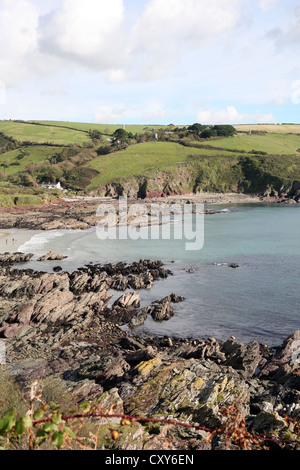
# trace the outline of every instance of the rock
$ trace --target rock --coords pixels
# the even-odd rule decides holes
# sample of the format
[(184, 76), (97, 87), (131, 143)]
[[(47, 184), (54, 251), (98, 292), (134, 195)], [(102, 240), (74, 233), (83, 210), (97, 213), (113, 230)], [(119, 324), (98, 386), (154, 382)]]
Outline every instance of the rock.
[(287, 422), (277, 412), (263, 411), (254, 418), (250, 427), (250, 431), (258, 433), (263, 433), (268, 432), (277, 433), (282, 431), (287, 430), (288, 426)]
[(0, 265), (10, 265), (14, 264), (21, 263), (29, 262), (34, 255), (33, 254), (15, 253), (3, 253), (5, 254), (0, 254)]
[(145, 362), (149, 361), (153, 359), (158, 355), (157, 350), (155, 350), (152, 346), (148, 346), (146, 349), (142, 349), (126, 354), (125, 357), (126, 362), (130, 364), (132, 366), (134, 366), (143, 362)]
[(113, 307), (117, 307), (126, 308), (130, 307), (137, 308), (140, 306), (140, 295), (136, 292), (130, 292), (125, 294), (118, 299), (113, 303)]
[(122, 275), (118, 275), (113, 277), (111, 283), (110, 282), (110, 287), (115, 290), (121, 291), (125, 291), (127, 289), (128, 285), (128, 278)]
[(95, 378), (97, 383), (103, 386), (104, 390), (108, 390), (116, 385), (120, 382), (126, 371), (130, 370), (130, 366), (121, 356), (119, 358), (112, 362), (112, 364), (107, 368), (105, 370), (98, 373)]
[(204, 343), (204, 342), (197, 346), (187, 345), (183, 352), (179, 356), (188, 359), (194, 358), (203, 360), (205, 359), (209, 359), (215, 362), (220, 363), (225, 363), (226, 359), (225, 353), (221, 352), (219, 343), (215, 340), (209, 339)]
[(153, 285), (154, 279), (151, 273), (147, 272), (148, 273), (143, 273), (137, 276), (129, 276), (128, 280), (128, 284), (131, 288), (136, 290), (145, 289), (151, 289)]
[(45, 261), (51, 261), (62, 260), (67, 258), (68, 257), (61, 254), (58, 254), (54, 252), (51, 251), (45, 255), (37, 259), (39, 260), (36, 260), (40, 262)]
[[(140, 416), (165, 418), (210, 427), (220, 426), (223, 420), (222, 409), (238, 403), (249, 430), (264, 433), (274, 431), (282, 437), (286, 434), (285, 415), (296, 420), (300, 415), (300, 378), (298, 360), (299, 332), (295, 332), (273, 351), (268, 346), (257, 343), (242, 344), (232, 337), (226, 342), (210, 338), (202, 341), (191, 339), (149, 335), (138, 336), (117, 325), (140, 326), (150, 314), (159, 321), (164, 321), (174, 314), (173, 304), (185, 299), (173, 293), (145, 307), (140, 308), (140, 294), (136, 291), (126, 292), (109, 308), (111, 284), (115, 281), (115, 287), (130, 286), (145, 288), (160, 277), (161, 264), (157, 261), (141, 260), (130, 265), (119, 263), (108, 265), (87, 265), (71, 273), (42, 273), (29, 269), (14, 269), (8, 266), (0, 266), (0, 337), (4, 339), (8, 363), (16, 380), (28, 387), (31, 382), (42, 377), (60, 375), (77, 400), (98, 400), (103, 410)], [(143, 438), (148, 439), (149, 446), (156, 445), (164, 447), (163, 432), (177, 449), (200, 449), (205, 440), (198, 430), (157, 427), (156, 441), (152, 440), (154, 428), (138, 425), (133, 432), (124, 428), (124, 435), (118, 444), (127, 448), (142, 446)], [(107, 433), (114, 423), (106, 421), (100, 429)], [(221, 439), (205, 445), (221, 449)], [(128, 441), (136, 432), (139, 437), (137, 444)]]
[[(119, 395), (117, 387), (106, 392), (97, 400), (98, 404), (101, 408), (104, 414), (124, 414), (123, 402)], [(97, 420), (101, 424), (120, 424), (120, 418), (102, 418)]]
[(151, 308), (151, 306), (150, 306), (143, 308), (139, 309), (134, 312), (134, 316), (131, 319), (128, 326), (132, 329), (142, 326), (146, 320), (150, 312)]
[(239, 371), (244, 377), (251, 378), (255, 373), (262, 358), (259, 344), (255, 341), (252, 341), (249, 345), (245, 345), (240, 343), (236, 343), (233, 338), (225, 342), (221, 348), (221, 352), (226, 356), (225, 364)]
[(35, 302), (27, 302), (29, 303), (25, 303), (19, 307), (18, 307), (16, 312), (14, 316), (13, 315), (11, 321), (14, 322), (21, 324), (27, 325), (29, 324), (34, 311)]
[(53, 268), (53, 271), (56, 272), (61, 272), (62, 271), (62, 267), (58, 266), (57, 266)]
[(146, 342), (141, 338), (136, 338), (129, 336), (121, 339), (120, 344), (121, 347), (125, 350), (129, 350), (134, 351), (142, 349), (143, 349), (147, 346), (145, 346)]
[(299, 364), (298, 360), (300, 348), (300, 329), (287, 338), (283, 343), (276, 351), (273, 357), (265, 363), (260, 372), (259, 377), (271, 377), (278, 380), (286, 380), (286, 375), (291, 373), (299, 368)]
[(166, 300), (163, 300), (153, 304), (152, 307), (151, 312), (150, 312), (153, 319), (153, 320), (158, 322), (165, 321), (169, 320), (174, 314), (175, 313), (174, 308), (170, 305), (170, 301)]

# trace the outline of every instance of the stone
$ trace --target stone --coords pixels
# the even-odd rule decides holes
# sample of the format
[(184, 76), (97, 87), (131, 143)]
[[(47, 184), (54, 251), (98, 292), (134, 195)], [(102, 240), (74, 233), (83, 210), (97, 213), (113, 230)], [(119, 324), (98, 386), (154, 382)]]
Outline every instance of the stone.
[(37, 259), (37, 261), (41, 262), (44, 261), (53, 261), (62, 260), (67, 258), (68, 257), (61, 254), (58, 254), (52, 251)]

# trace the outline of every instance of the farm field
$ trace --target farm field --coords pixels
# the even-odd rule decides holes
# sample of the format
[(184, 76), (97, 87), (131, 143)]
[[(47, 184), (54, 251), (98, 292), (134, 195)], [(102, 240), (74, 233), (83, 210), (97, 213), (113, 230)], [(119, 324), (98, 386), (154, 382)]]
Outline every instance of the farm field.
[[(220, 155), (221, 151), (201, 149), (190, 147), (186, 147), (176, 143), (166, 142), (147, 142), (128, 147), (126, 150), (104, 156), (99, 157), (85, 165), (96, 170), (100, 173), (97, 177), (93, 179), (89, 187), (90, 188), (103, 185), (116, 178), (135, 175), (151, 170), (159, 169), (168, 165), (185, 163), (189, 161), (189, 157), (214, 156)], [(226, 152), (226, 156), (230, 156), (230, 152)]]
[(45, 126), (26, 123), (13, 121), (0, 121), (0, 132), (21, 142), (50, 143), (60, 145), (70, 145), (74, 144), (81, 145), (91, 141), (90, 137), (86, 133), (70, 129), (64, 128)]
[(211, 140), (205, 142), (205, 145), (220, 147), (230, 150), (236, 149), (241, 151), (252, 152), (253, 150), (265, 152), (269, 154), (275, 154), (282, 155), (298, 153), (300, 158), (300, 135), (292, 134), (270, 133), (264, 135), (257, 135), (237, 134), (236, 136), (227, 138)]
[[(68, 122), (58, 121), (29, 121), (49, 126), (58, 126), (70, 128), (75, 129), (79, 129), (77, 130), (87, 132), (90, 130), (97, 130), (104, 134), (108, 135), (112, 135), (118, 128), (123, 128), (123, 124), (107, 124), (85, 123)], [(138, 125), (132, 124), (125, 126), (126, 131), (134, 134), (141, 133), (146, 129), (150, 130), (155, 129), (165, 128), (168, 126), (158, 125)]]
[(299, 134), (300, 136), (300, 124), (243, 124), (239, 125), (235, 125), (236, 130), (242, 132), (246, 132), (248, 133), (250, 128), (253, 131), (266, 132), (273, 133), (286, 134), (290, 133), (295, 134)]
[(23, 148), (10, 151), (0, 155), (0, 171), (5, 168), (5, 175), (13, 175), (17, 173), (25, 170), (28, 165), (32, 164), (36, 164), (46, 160), (50, 157), (61, 152), (61, 147), (32, 146), (28, 146)]

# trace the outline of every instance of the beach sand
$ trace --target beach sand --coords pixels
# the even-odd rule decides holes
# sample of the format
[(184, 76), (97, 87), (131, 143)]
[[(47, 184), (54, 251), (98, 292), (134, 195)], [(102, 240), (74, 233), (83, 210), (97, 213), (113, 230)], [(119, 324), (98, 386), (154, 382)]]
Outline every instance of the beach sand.
[(2, 229), (0, 232), (0, 253), (4, 253), (6, 252), (13, 253), (18, 252), (20, 246), (21, 246), (32, 238), (36, 234), (41, 232), (37, 231), (29, 230), (11, 229)]

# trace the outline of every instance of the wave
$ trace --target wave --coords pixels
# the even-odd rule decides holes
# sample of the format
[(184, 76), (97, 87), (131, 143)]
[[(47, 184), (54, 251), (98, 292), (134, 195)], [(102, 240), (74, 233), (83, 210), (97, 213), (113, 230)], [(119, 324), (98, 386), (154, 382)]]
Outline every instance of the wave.
[(64, 236), (66, 233), (70, 233), (70, 230), (56, 230), (58, 231), (45, 232), (36, 234), (29, 240), (19, 247), (18, 251), (24, 253), (33, 253), (40, 252), (43, 247), (51, 241), (56, 238)]

